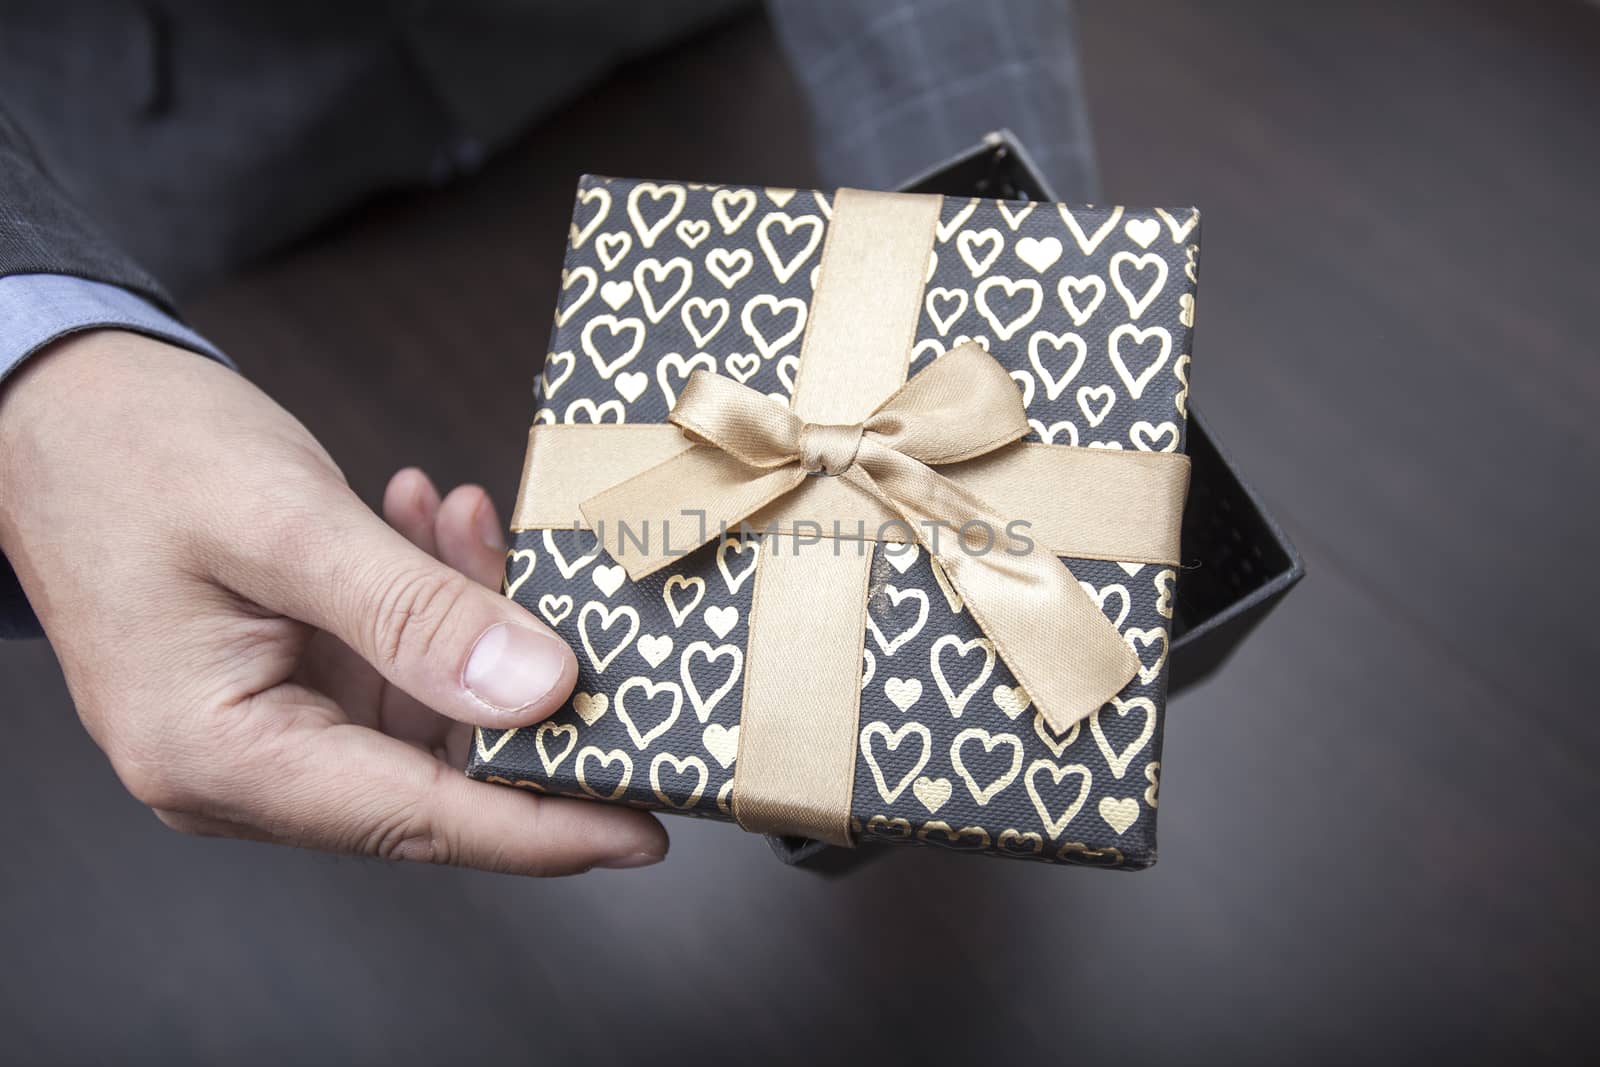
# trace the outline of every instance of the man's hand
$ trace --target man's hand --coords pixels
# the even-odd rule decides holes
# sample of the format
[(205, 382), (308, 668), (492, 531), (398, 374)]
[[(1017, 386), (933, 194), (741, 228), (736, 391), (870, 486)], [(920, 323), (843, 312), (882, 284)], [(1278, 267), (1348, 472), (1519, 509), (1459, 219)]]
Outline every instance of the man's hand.
[(656, 862), (666, 853), (666, 834), (651, 816), (617, 807), (534, 795), (468, 780), (461, 774), (474, 724), (500, 728), (537, 722), (562, 705), (574, 685), (577, 665), (569, 648), (539, 621), (495, 592), (505, 553), (494, 508), (481, 489), (460, 487), (443, 500), (418, 470), (396, 474), (384, 501), (388, 525), (364, 506), (308, 431), (245, 379), (201, 357), (132, 334), (104, 331), (73, 336), (34, 358), (0, 394), (0, 540), (51, 640), (82, 720), (131, 793), (180, 830), (529, 874), (559, 874)]

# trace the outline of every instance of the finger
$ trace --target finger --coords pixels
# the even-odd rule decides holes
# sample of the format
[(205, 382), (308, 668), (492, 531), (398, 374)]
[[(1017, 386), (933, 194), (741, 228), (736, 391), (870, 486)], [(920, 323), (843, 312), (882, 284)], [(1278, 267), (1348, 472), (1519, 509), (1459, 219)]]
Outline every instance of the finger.
[[(500, 518), (488, 493), (478, 486), (458, 486), (447, 495), (438, 511), (435, 529), (436, 553), (443, 562), (489, 588), (499, 590), (505, 570), (506, 545)], [(472, 729), (464, 724), (443, 720), (444, 729), (435, 735), (444, 750), (443, 758), (450, 766), (465, 767), (470, 751)]]
[(463, 485), (455, 488), (447, 495), (438, 510), (434, 533), (439, 559), (481, 584), (498, 590), (505, 568), (506, 545), (498, 514), (488, 493), (479, 486)]
[[(433, 743), (443, 737), (437, 714), (384, 684), (383, 679), (346, 644), (324, 631), (313, 635), (296, 674), (298, 680), (329, 695), (353, 721), (375, 728), (382, 728), (396, 736)], [(441, 499), (431, 480), (419, 468), (411, 467), (396, 472), (387, 485), (381, 508), (386, 521), (412, 543), (430, 554), (437, 554), (433, 533)]]
[[(419, 750), (364, 728), (343, 724), (324, 727), (310, 726), (283, 732), (282, 746), (262, 756), (272, 760), (274, 787), (254, 796), (252, 812), (224, 816), (249, 822), (288, 844), (529, 875), (575, 874), (593, 867), (635, 867), (657, 862), (665, 856), (669, 841), (659, 822), (645, 812), (580, 800), (544, 796), (468, 779)], [(255, 708), (280, 719), (288, 708)]]
[(437, 489), (425, 473), (418, 468), (410, 467), (398, 471), (389, 481), (384, 495), (382, 509), (385, 520), (416, 546), (431, 555), (438, 555), (434, 532), (441, 501)]
[(229, 557), (216, 578), (267, 608), (333, 633), (396, 686), (444, 716), (499, 729), (538, 721), (564, 704), (576, 681), (577, 667), (571, 648), (532, 614), (408, 543), (342, 486), (318, 487), (313, 508), (297, 495), (280, 509), (263, 507), (263, 522), (222, 545)]
[[(442, 502), (432, 480), (417, 467), (399, 470), (391, 479), (385, 493), (382, 509), (385, 520), (420, 549), (436, 557), (441, 556), (435, 532)], [(389, 735), (428, 749), (445, 749), (449, 727), (453, 726), (470, 735), (471, 727), (440, 715), (407, 693), (393, 686), (383, 685), (367, 664), (341, 643), (346, 656), (360, 670), (372, 675), (381, 684), (377, 692), (378, 712), (376, 722), (370, 723)]]

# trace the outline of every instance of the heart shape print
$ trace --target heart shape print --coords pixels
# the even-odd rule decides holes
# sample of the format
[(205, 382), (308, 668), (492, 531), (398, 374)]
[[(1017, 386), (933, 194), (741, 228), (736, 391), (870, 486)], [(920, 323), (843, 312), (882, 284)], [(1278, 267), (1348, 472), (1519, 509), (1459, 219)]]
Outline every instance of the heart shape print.
[[(764, 217), (757, 230), (758, 243), (780, 284), (787, 284), (821, 243), (824, 225), (820, 218), (810, 215), (794, 217), (782, 212), (773, 212)], [(782, 236), (775, 239), (775, 230), (783, 230)]]
[(1122, 798), (1102, 797), (1098, 806), (1100, 816), (1119, 836), (1125, 833), (1137, 820), (1139, 813), (1138, 801), (1134, 798)]
[[(1083, 338), (1074, 333), (1066, 332), (1058, 335), (1041, 330), (1033, 333), (1029, 340), (1028, 349), (1030, 363), (1044, 384), (1047, 398), (1052, 401), (1056, 400), (1067, 386), (1081, 371), (1087, 357), (1087, 346)], [(1047, 345), (1050, 350), (1050, 360), (1053, 365), (1059, 360), (1064, 352), (1070, 351), (1070, 357), (1066, 361), (1059, 374), (1053, 372), (1045, 363), (1044, 350)]]
[[(970, 727), (959, 732), (953, 740), (950, 751), (951, 763), (979, 807), (985, 806), (1016, 779), (1021, 769), (1023, 760), (1023, 744), (1020, 738), (1008, 733), (992, 734), (980, 727)], [(1010, 758), (1001, 771), (992, 777), (988, 785), (980, 786), (973, 773), (968, 767), (963, 754), (963, 748), (974, 741), (982, 746), (985, 755), (990, 755), (998, 748), (1010, 749)]]
[[(926, 591), (913, 588), (903, 589), (887, 584), (882, 587), (882, 593), (869, 599), (866, 617), (867, 625), (876, 642), (885, 655), (892, 656), (917, 636), (928, 622), (929, 600)], [(893, 639), (885, 637), (879, 619), (886, 624), (902, 622), (904, 613), (899, 610), (902, 603), (909, 601), (916, 602), (916, 612), (913, 620), (900, 626)]]
[[(738, 646), (729, 644), (714, 647), (705, 641), (696, 641), (686, 647), (680, 661), (680, 675), (697, 717), (702, 724), (706, 723), (719, 702), (734, 688), (742, 673), (743, 652)], [(714, 680), (716, 671), (709, 666), (725, 659), (730, 662), (727, 675), (719, 684), (703, 687), (701, 683)], [(708, 663), (702, 674), (694, 668), (695, 657), (703, 657)]]
[(1106, 296), (1106, 286), (1104, 280), (1097, 275), (1089, 275), (1082, 278), (1069, 276), (1061, 279), (1057, 288), (1058, 297), (1075, 325), (1081, 327), (1090, 319)]
[(1101, 242), (1114, 230), (1124, 211), (1120, 206), (1114, 208), (1092, 235), (1086, 234), (1077, 218), (1065, 204), (1058, 204), (1059, 214), (1085, 256), (1092, 255)]
[[(1072, 820), (1079, 814), (1088, 796), (1092, 782), (1092, 773), (1082, 764), (1061, 765), (1045, 759), (1039, 759), (1031, 763), (1025, 776), (1025, 788), (1051, 840), (1058, 839)], [(1076, 795), (1057, 815), (1052, 813), (1052, 807), (1041, 793), (1037, 784), (1041, 775), (1050, 777), (1052, 786), (1059, 787), (1065, 779), (1076, 777), (1079, 783)]]
[[(559, 723), (543, 722), (535, 729), (535, 749), (547, 776), (553, 775), (557, 769), (571, 753), (578, 743), (578, 728), (570, 723)], [(550, 738), (565, 738), (565, 744), (553, 750), (549, 747)]]
[[(1146, 697), (1133, 697), (1125, 700), (1114, 696), (1109, 703), (1096, 710), (1090, 720), (1091, 730), (1097, 746), (1106, 760), (1114, 778), (1123, 779), (1131, 762), (1150, 742), (1155, 730), (1157, 714), (1155, 704)], [(1109, 708), (1120, 718), (1124, 718), (1132, 711), (1142, 712), (1143, 724), (1140, 733), (1119, 752), (1111, 745), (1103, 729), (1102, 718)]]
[[(1127, 305), (1130, 317), (1136, 320), (1149, 308), (1164, 287), (1168, 274), (1166, 260), (1156, 252), (1137, 255), (1127, 252), (1118, 252), (1111, 258), (1111, 272), (1112, 284)], [(1136, 295), (1135, 290), (1146, 270), (1153, 271), (1152, 279), (1144, 285), (1144, 293)], [(1131, 272), (1135, 280), (1134, 285), (1129, 282), (1124, 272)]]
[[(959, 719), (973, 695), (981, 689), (994, 670), (996, 655), (992, 641), (981, 636), (963, 641), (954, 634), (947, 634), (935, 641), (930, 652), (930, 668), (936, 683), (953, 717)], [(957, 693), (951, 685), (941, 660), (942, 655), (947, 651), (955, 653), (957, 663), (963, 662), (970, 653), (977, 651), (982, 652), (982, 663), (970, 681)]]
[(646, 259), (637, 264), (633, 273), (633, 281), (648, 319), (652, 323), (660, 323), (665, 316), (685, 295), (692, 285), (693, 269), (689, 260), (683, 257), (674, 257), (664, 262), (656, 259)]
[[(892, 730), (882, 720), (867, 724), (860, 734), (859, 747), (872, 775), (879, 794), (885, 802), (892, 805), (928, 764), (932, 747), (931, 733), (925, 725), (914, 721), (905, 723), (897, 730)], [(875, 751), (873, 741), (881, 736), (887, 754), (894, 754), (907, 738), (914, 737), (921, 743), (918, 754), (893, 788), (888, 787), (883, 768)]]
[(1004, 241), (999, 231), (991, 228), (980, 231), (964, 231), (959, 234), (957, 240), (958, 252), (974, 278), (978, 278), (987, 272), (998, 257), (1004, 245)]
[[(797, 298), (780, 299), (770, 294), (761, 294), (748, 301), (741, 312), (741, 325), (765, 359), (770, 359), (782, 353), (783, 348), (798, 339), (803, 331), (807, 315), (807, 303)], [(788, 325), (779, 325), (787, 319)]]
[(608, 313), (590, 318), (581, 334), (581, 346), (602, 378), (609, 380), (620, 368), (632, 362), (642, 349), (645, 336), (645, 324), (637, 318), (620, 318)]
[(1008, 340), (1036, 317), (1043, 303), (1043, 291), (1038, 281), (1031, 279), (1014, 280), (1000, 275), (995, 275), (984, 280), (977, 288), (975, 302), (977, 308), (1002, 342)]
[(1059, 239), (1052, 236), (1043, 238), (1023, 237), (1017, 241), (1014, 249), (1019, 259), (1036, 272), (1043, 273), (1060, 259), (1063, 252), (1063, 245)]
[[(709, 780), (709, 771), (703, 760), (693, 755), (682, 758), (663, 752), (656, 755), (650, 765), (650, 780), (653, 794), (665, 805), (676, 810), (686, 810), (695, 806), (702, 797)], [(663, 771), (669, 767), (674, 778), (684, 778), (692, 775), (693, 786), (685, 790), (684, 784), (665, 784)]]
[[(536, 560), (534, 549), (518, 549), (507, 552), (506, 572), (503, 581), (503, 594), (508, 597), (514, 597), (533, 572)], [(516, 569), (519, 563), (526, 565), (520, 570)]]
[(712, 199), (712, 210), (722, 228), (723, 234), (731, 234), (738, 230), (754, 211), (757, 205), (757, 197), (754, 191), (747, 188), (741, 189), (719, 189), (714, 192)]
[[(652, 742), (670, 729), (677, 721), (682, 710), (683, 692), (677, 683), (669, 680), (657, 682), (641, 676), (628, 678), (616, 691), (614, 705), (615, 714), (624, 726), (637, 749), (646, 750)], [(633, 711), (629, 711), (629, 693), (637, 694), (632, 701)], [(653, 724), (642, 730), (638, 727), (641, 720)], [(663, 695), (667, 698), (663, 708), (658, 701)]]
[(949, 799), (953, 792), (953, 787), (949, 779), (942, 777), (935, 779), (920, 775), (913, 784), (912, 793), (930, 814), (936, 814)]
[(652, 248), (656, 239), (667, 229), (683, 210), (687, 199), (685, 188), (675, 185), (665, 186), (650, 182), (639, 182), (630, 191), (627, 203), (627, 213), (644, 248)]
[[(736, 594), (742, 586), (754, 573), (759, 559), (760, 541), (754, 538), (744, 539), (729, 537), (720, 542), (717, 551), (717, 566), (730, 594)], [(749, 561), (737, 572), (730, 569), (728, 561), (730, 553), (735, 556), (749, 555)]]
[(731, 312), (728, 300), (721, 297), (709, 300), (699, 297), (693, 297), (685, 302), (680, 316), (684, 325), (697, 345), (703, 348), (723, 329), (729, 319)]
[[(636, 609), (629, 605), (621, 605), (609, 610), (599, 602), (589, 601), (580, 612), (578, 628), (581, 643), (590, 661), (597, 673), (603, 673), (622, 652), (632, 644), (640, 629), (640, 618)], [(596, 651), (596, 637), (605, 637), (618, 622), (626, 623), (615, 639), (615, 643), (603, 655)], [(599, 620), (598, 632), (592, 630), (592, 620)]]
[[(594, 746), (585, 746), (578, 754), (575, 764), (575, 772), (580, 788), (586, 793), (600, 800), (615, 801), (623, 796), (631, 783), (634, 767), (632, 759), (625, 751), (618, 749), (604, 751)], [(590, 775), (585, 764), (593, 760), (603, 773), (598, 776), (599, 787), (590, 784)], [(607, 778), (615, 782), (609, 789), (604, 786)], [(614, 764), (620, 769), (615, 772), (608, 771)]]
[[(1141, 330), (1130, 324), (1123, 324), (1112, 331), (1108, 339), (1109, 356), (1115, 369), (1132, 397), (1136, 400), (1141, 398), (1145, 388), (1165, 364), (1171, 353), (1172, 339), (1169, 331), (1157, 325)], [(1137, 374), (1130, 371), (1129, 360), (1123, 356), (1122, 347), (1124, 341), (1130, 341), (1134, 347), (1133, 364), (1143, 366)], [(1157, 342), (1153, 354), (1147, 354), (1146, 346), (1152, 341)]]
[(705, 262), (707, 270), (727, 289), (731, 289), (753, 269), (754, 257), (749, 249), (712, 248), (708, 253)]

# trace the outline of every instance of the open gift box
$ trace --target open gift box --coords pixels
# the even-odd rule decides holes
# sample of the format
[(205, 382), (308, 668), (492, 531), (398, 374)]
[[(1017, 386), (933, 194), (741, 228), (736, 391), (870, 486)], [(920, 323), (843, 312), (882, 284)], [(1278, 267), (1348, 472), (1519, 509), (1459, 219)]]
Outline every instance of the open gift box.
[[(1222, 585), (1189, 593), (1198, 568), (1178, 538), (1190, 463), (1183, 455), (1199, 219), (1192, 210), (1039, 206), (1022, 154), (1002, 137), (922, 182), (962, 181), (958, 196), (912, 196), (586, 178), (579, 189), (560, 301), (515, 516), (505, 589), (579, 649), (580, 681), (570, 705), (536, 728), (477, 733), (470, 775), (543, 792), (728, 820), (777, 836), (779, 854), (796, 861), (817, 853), (797, 835), (835, 842), (901, 841), (1047, 861), (1133, 868), (1153, 863), (1162, 715), (1181, 634), (1219, 661), (1247, 627), (1250, 571), (1274, 572), (1277, 560), (1233, 553)], [(1200, 429), (1190, 436), (1202, 526), (1227, 511), (1235, 547), (1258, 511)], [(1216, 485), (1202, 479), (1203, 463), (1229, 474)]]

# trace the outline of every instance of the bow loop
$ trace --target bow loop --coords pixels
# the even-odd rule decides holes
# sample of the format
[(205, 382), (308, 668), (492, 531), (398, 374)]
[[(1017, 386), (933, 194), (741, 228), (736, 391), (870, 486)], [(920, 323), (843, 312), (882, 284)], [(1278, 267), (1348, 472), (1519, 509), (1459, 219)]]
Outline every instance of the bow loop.
[(865, 430), (887, 447), (926, 464), (935, 466), (975, 458), (1026, 436), (1030, 429), (1019, 388), (1004, 367), (986, 350), (974, 342), (966, 342), (935, 358), (932, 364), (906, 382), (865, 421)]
[(802, 423), (788, 408), (733, 380), (710, 372), (696, 370), (690, 375), (669, 416), (669, 421), (679, 426), (691, 440), (714, 447), (750, 466), (765, 469), (781, 467), (797, 460), (801, 454)]

